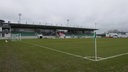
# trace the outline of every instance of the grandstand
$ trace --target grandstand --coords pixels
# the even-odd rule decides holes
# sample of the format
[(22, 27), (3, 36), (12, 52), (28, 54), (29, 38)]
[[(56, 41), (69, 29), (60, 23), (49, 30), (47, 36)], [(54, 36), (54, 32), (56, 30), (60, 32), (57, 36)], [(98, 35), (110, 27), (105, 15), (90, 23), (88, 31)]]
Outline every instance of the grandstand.
[(4, 20), (1, 20), (0, 23), (0, 38), (8, 38), (12, 35), (10, 34), (21, 34), (21, 37), (24, 38), (37, 38), (38, 35), (42, 34), (45, 39), (45, 37), (48, 38), (56, 38), (54, 37), (63, 38), (77, 38), (84, 37), (88, 37), (93, 35), (93, 31), (98, 29), (86, 28), (74, 27), (58, 26), (43, 25), (31, 24), (11, 23), (10, 22), (6, 23), (5, 24)]

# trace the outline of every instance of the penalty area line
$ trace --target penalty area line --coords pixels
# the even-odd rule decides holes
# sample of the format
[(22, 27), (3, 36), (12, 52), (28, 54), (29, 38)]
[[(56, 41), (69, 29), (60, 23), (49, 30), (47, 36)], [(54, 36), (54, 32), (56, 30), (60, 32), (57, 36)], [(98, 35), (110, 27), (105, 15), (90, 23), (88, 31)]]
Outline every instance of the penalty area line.
[(70, 53), (66, 52), (60, 50), (54, 49), (50, 47), (40, 45), (31, 43), (27, 43), (23, 42), (21, 43), (29, 44), (35, 46), (36, 46), (47, 49), (53, 51), (65, 54), (76, 57), (81, 58), (86, 60), (95, 61), (95, 60), (87, 57), (83, 57), (83, 56)]

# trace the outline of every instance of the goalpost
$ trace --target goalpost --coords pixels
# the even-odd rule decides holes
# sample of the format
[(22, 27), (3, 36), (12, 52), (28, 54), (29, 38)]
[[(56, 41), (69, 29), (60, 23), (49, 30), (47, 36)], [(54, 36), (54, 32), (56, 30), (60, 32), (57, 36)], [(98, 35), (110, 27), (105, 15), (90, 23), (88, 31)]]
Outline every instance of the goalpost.
[(11, 38), (9, 38), (13, 41), (17, 40), (21, 40), (21, 34), (19, 33), (17, 34), (11, 34)]

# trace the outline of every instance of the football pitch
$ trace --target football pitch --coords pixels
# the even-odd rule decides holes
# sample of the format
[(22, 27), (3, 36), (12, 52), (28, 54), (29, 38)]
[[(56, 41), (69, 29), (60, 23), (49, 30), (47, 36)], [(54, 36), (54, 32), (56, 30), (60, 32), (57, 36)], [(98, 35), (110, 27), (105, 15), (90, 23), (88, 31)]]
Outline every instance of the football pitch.
[(20, 41), (10, 41), (10, 39), (7, 43), (3, 40), (0, 40), (0, 72), (128, 72), (128, 38), (97, 38), (97, 60), (95, 60), (95, 56), (94, 39), (92, 38), (88, 38), (86, 39), (24, 39)]

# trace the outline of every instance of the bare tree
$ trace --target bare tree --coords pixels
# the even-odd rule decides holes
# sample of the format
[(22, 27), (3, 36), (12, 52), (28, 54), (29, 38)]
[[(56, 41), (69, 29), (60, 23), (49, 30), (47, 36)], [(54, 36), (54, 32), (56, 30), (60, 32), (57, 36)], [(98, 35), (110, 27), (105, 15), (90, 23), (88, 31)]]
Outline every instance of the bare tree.
[(116, 29), (112, 29), (114, 30), (109, 30), (108, 33), (119, 33), (120, 31)]

